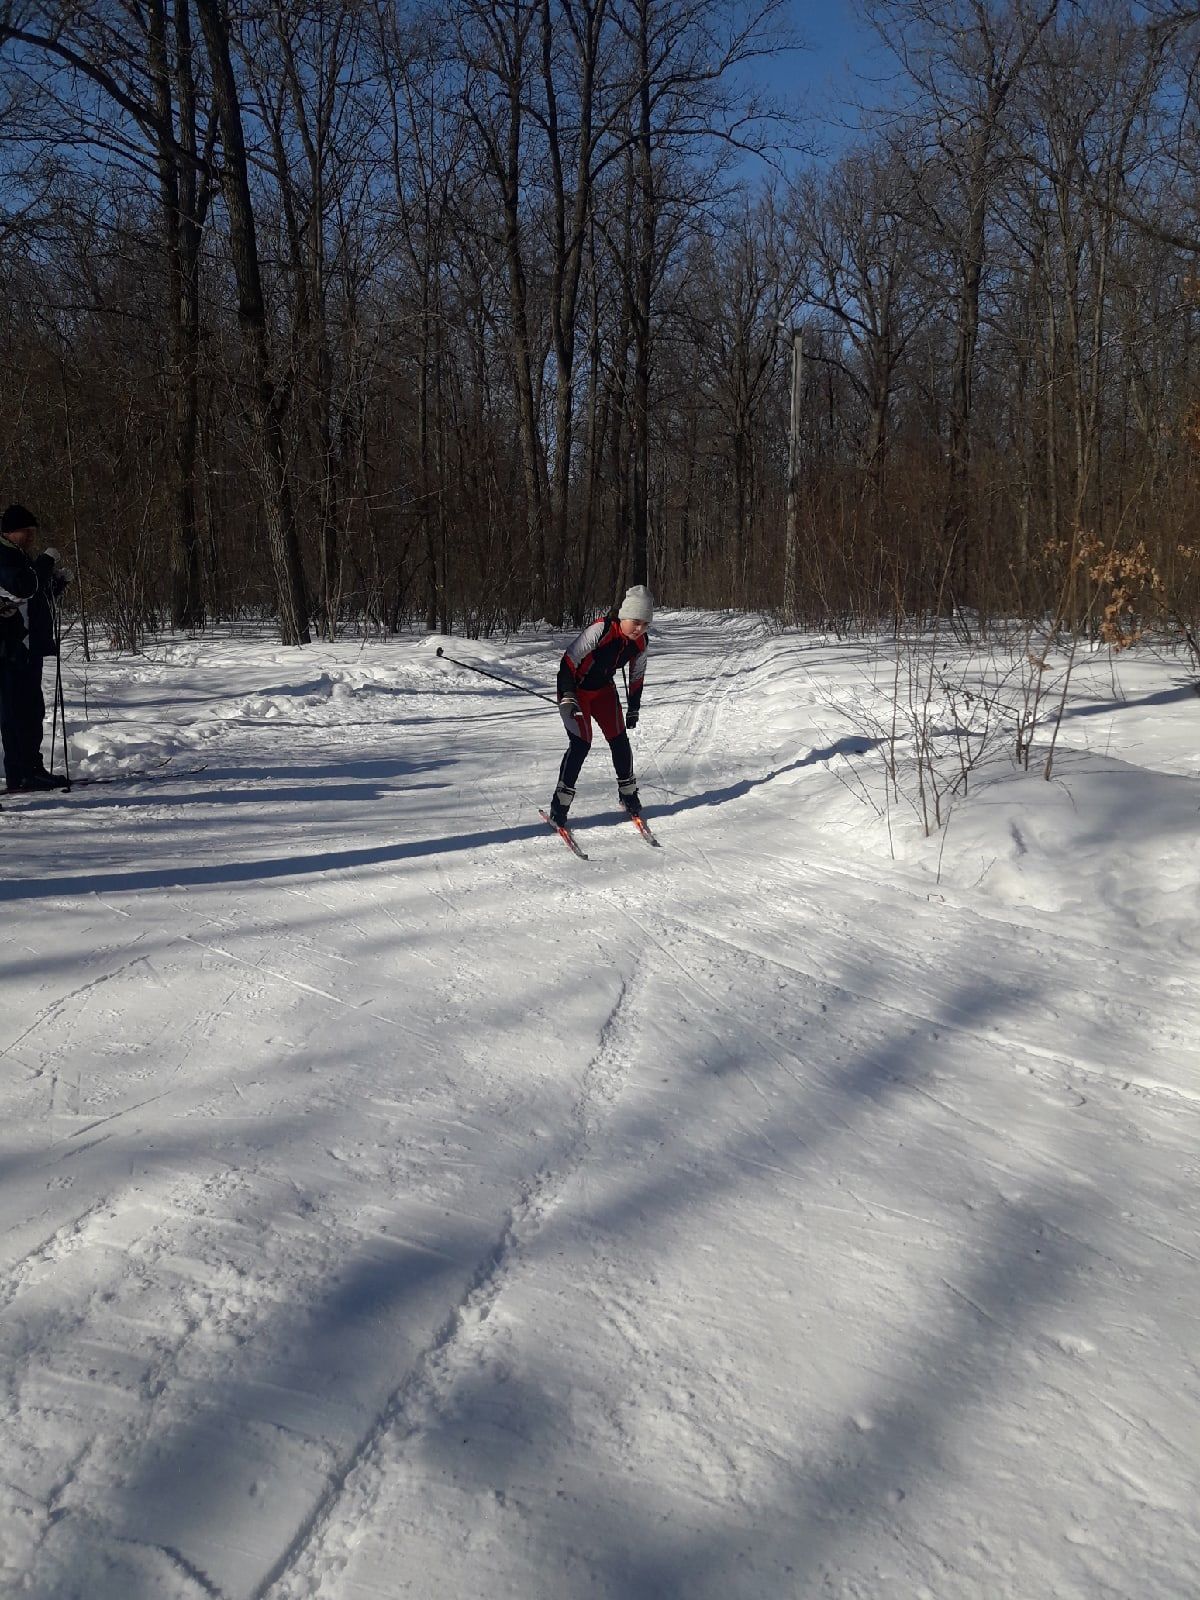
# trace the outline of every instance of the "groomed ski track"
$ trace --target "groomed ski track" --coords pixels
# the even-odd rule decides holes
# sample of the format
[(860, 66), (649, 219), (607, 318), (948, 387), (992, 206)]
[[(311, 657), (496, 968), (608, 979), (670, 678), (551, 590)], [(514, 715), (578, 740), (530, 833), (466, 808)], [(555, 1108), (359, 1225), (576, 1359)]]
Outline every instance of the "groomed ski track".
[[(4, 814), (0, 1179), (0, 1590), (51, 1600), (576, 1599), (1182, 1597), (1200, 1562), (1195, 1506), (1200, 1384), (1195, 1363), (1200, 1115), (1196, 986), (1154, 949), (1091, 919), (1014, 906), (879, 856), (806, 816), (806, 799), (847, 739), (812, 686), (821, 664), (804, 640), (772, 637), (752, 619), (668, 615), (658, 628), (636, 753), (643, 803), (665, 850), (649, 851), (620, 816), (604, 747), (586, 765), (572, 819), (590, 859), (581, 863), (538, 821), (561, 750), (555, 712), (433, 660), (434, 641), (296, 654), (233, 641), (181, 646), (110, 676), (107, 692), (122, 716), (184, 719), (206, 770)], [(497, 669), (552, 681), (555, 643), (514, 647)]]

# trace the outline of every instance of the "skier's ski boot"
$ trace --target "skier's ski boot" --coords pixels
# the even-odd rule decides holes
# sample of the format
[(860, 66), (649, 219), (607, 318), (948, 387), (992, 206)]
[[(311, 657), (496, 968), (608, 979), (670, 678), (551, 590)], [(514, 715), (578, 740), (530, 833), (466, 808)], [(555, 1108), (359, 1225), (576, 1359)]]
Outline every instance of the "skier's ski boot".
[(631, 778), (619, 781), (619, 794), (620, 802), (630, 817), (640, 817), (642, 808), (635, 778)]
[(69, 781), (67, 777), (61, 774), (49, 772), (44, 765), (40, 765), (33, 770), (31, 775), (39, 787), (60, 788), (69, 788)]
[(560, 827), (568, 825), (568, 815), (571, 804), (575, 796), (575, 789), (559, 784), (551, 801), (548, 814), (553, 824)]

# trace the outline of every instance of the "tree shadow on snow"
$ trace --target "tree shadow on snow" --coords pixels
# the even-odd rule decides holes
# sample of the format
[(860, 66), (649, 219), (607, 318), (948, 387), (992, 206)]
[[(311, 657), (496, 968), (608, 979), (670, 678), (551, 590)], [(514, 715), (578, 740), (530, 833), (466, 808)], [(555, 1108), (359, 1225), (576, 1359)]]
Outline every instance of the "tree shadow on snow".
[(396, 864), (405, 861), (546, 836), (545, 824), (534, 824), (363, 848), (319, 851), (308, 854), (253, 861), (224, 861), (195, 865), (176, 865), (115, 872), (95, 872), (47, 877), (35, 882), (15, 879), (0, 882), (0, 903), (26, 901), (73, 895), (86, 895), (257, 882)]
[[(1066, 1299), (1080, 1270), (1078, 1204), (1056, 1178), (1062, 1151), (1044, 1153), (1039, 1181), (1024, 1181), (1019, 1202), (985, 1209), (961, 1226), (966, 1253), (931, 1276), (919, 1314), (906, 1320), (886, 1302), (856, 1308), (889, 1360), (863, 1368), (875, 1392), (860, 1403), (871, 1424), (789, 1441), (775, 1433), (753, 1490), (672, 1499), (656, 1482), (633, 1478), (615, 1442), (611, 1457), (572, 1458), (570, 1357), (527, 1330), (525, 1358), (515, 1376), (492, 1339), (414, 1422), (406, 1412), (440, 1353), (454, 1345), (467, 1296), (504, 1270), (514, 1251), (511, 1218), (432, 1205), (419, 1237), (394, 1196), (407, 1236), (364, 1238), (301, 1308), (278, 1306), (267, 1360), (246, 1354), (186, 1417), (143, 1443), (140, 1459), (110, 1494), (104, 1521), (116, 1537), (169, 1548), (219, 1594), (246, 1592), (213, 1563), (227, 1520), (244, 1520), (248, 1496), (257, 1504), (256, 1596), (287, 1570), (359, 1464), (387, 1437), (414, 1438), (415, 1470), (457, 1490), (463, 1512), (525, 1500), (520, 1540), (542, 1549), (538, 1595), (600, 1594), (610, 1600), (725, 1600), (807, 1592), (854, 1558), (859, 1528), (893, 1536), (903, 1561), (905, 1521), (926, 1480), (971, 1459), (971, 1416), (1007, 1383), (1037, 1381), (1012, 1358), (1035, 1340), (1038, 1317)], [(985, 976), (928, 1002), (923, 1017), (890, 1022), (884, 1010), (861, 1016), (879, 982), (870, 965), (839, 974), (830, 1006), (807, 1013), (805, 1032), (784, 1038), (755, 1027), (728, 1001), (706, 998), (706, 1018), (683, 1034), (668, 1070), (693, 1086), (663, 1103), (622, 1090), (605, 1110), (603, 1139), (622, 1162), (618, 1183), (566, 1187), (518, 1248), (525, 1271), (572, 1259), (584, 1287), (601, 1260), (620, 1260), (623, 1236), (644, 1252), (654, 1237), (669, 1254), (674, 1222), (694, 1229), (705, 1207), (753, 1203), (762, 1184), (820, 1188), (885, 1113), (924, 1138), (888, 1142), (889, 1160), (920, 1191), (943, 1170), (939, 1137), (929, 1134), (926, 1084), (946, 1063), (959, 1030), (978, 1038), (1013, 1005), (1025, 1012), (1039, 1002), (1036, 980), (1006, 988)], [(759, 1079), (752, 1120), (731, 1123), (716, 1149), (688, 1142), (689, 1125), (708, 1131), (733, 1074)], [(309, 859), (359, 865), (531, 836), (539, 829), (522, 829)], [(328, 1407), (350, 1410), (356, 1436), (322, 1452)], [(381, 1340), (393, 1348), (387, 1393), (363, 1379)], [(583, 1169), (599, 1136), (586, 1119), (563, 1173)], [(307, 1442), (291, 1473), (277, 1471), (277, 1455)], [(878, 1036), (841, 1061), (838, 1054), (868, 1026)], [(568, 1483), (568, 1494), (548, 1500), (529, 1486)], [(275, 1485), (302, 1491), (302, 1504), (272, 1499)], [(582, 1336), (577, 1359), (588, 1362), (593, 1345)], [(525, 1163), (546, 1160), (531, 1139)], [(229, 881), (226, 868), (192, 881)], [(987, 974), (987, 948), (979, 949), (975, 970)], [(966, 1141), (954, 1145), (960, 1163), (972, 1157)], [(881, 1246), (866, 1227), (860, 1249)], [(124, 877), (176, 882), (152, 873)], [(410, 1569), (395, 1581), (421, 1582)]]
[(131, 811), (169, 806), (174, 810), (192, 807), (211, 807), (352, 803), (379, 800), (398, 793), (441, 791), (454, 787), (447, 781), (408, 783), (362, 778), (346, 783), (298, 778), (293, 786), (275, 787), (255, 777), (246, 777), (241, 787), (219, 789), (211, 787), (183, 792), (130, 793), (126, 791), (115, 792), (107, 786), (79, 791), (82, 798), (57, 801), (56, 806), (68, 805), (74, 810), (94, 811), (113, 810)]
[[(982, 1211), (983, 1224), (962, 1225), (967, 1255), (932, 1274), (936, 1299), (908, 1321), (885, 1304), (856, 1309), (891, 1359), (867, 1368), (875, 1389), (838, 1432), (817, 1412), (816, 1438), (773, 1439), (756, 1490), (689, 1499), (630, 1473), (628, 1459), (572, 1456), (571, 1394), (581, 1378), (595, 1386), (595, 1370), (575, 1374), (563, 1349), (534, 1340), (515, 1370), (495, 1344), (488, 1360), (465, 1363), (415, 1430), (405, 1418), (406, 1395), (433, 1351), (450, 1346), (463, 1297), (505, 1264), (507, 1231), (448, 1217), (415, 1258), (401, 1252), (355, 1263), (315, 1304), (296, 1355), (298, 1371), (329, 1371), (334, 1387), (350, 1385), (358, 1338), (440, 1304), (450, 1311), (380, 1413), (362, 1404), (362, 1438), (313, 1489), (316, 1502), (255, 1593), (285, 1571), (356, 1465), (390, 1429), (414, 1440), (407, 1471), (455, 1490), (464, 1515), (485, 1503), (500, 1516), (513, 1503), (544, 1595), (601, 1594), (613, 1600), (692, 1600), (801, 1592), (853, 1564), (860, 1529), (893, 1541), (903, 1563), (908, 1512), (929, 1476), (952, 1471), (957, 1460), (986, 1475), (971, 1453), (973, 1414), (1010, 1381), (1037, 1381), (1013, 1359), (1030, 1347), (1045, 1309), (1066, 1301), (1081, 1270), (1085, 1221), (1047, 1158), (1043, 1182), (1025, 1182), (1020, 1200)], [(931, 1006), (927, 1025), (894, 1027), (843, 1065), (800, 1066), (803, 1082), (780, 1064), (786, 1046), (745, 1039), (725, 1061), (709, 1039), (671, 1069), (697, 1078), (695, 1093), (670, 1103), (699, 1126), (712, 1118), (703, 1084), (741, 1073), (771, 1080), (770, 1108), (754, 1125), (733, 1127), (710, 1161), (687, 1160), (687, 1129), (653, 1105), (615, 1104), (612, 1146), (654, 1151), (617, 1195), (591, 1201), (586, 1187), (559, 1201), (519, 1251), (527, 1270), (573, 1257), (581, 1285), (592, 1279), (597, 1259), (620, 1260), (622, 1238), (631, 1231), (641, 1246), (658, 1231), (670, 1251), (671, 1224), (736, 1200), (752, 1208), (755, 1188), (779, 1177), (761, 1171), (764, 1146), (800, 1189), (828, 1178), (846, 1143), (866, 1136), (865, 1122), (884, 1112), (923, 1121), (922, 1085), (945, 1061), (929, 1030), (986, 1029), (1013, 1002), (1036, 1004), (1036, 993), (980, 979)], [(223, 1476), (217, 1430), (201, 1419), (157, 1443), (131, 1486), (133, 1505), (154, 1494), (162, 1473), (198, 1474), (201, 1493), (187, 1502), (198, 1532), (219, 1516)], [(896, 1152), (919, 1192), (941, 1169), (936, 1136)], [(278, 1387), (281, 1375), (264, 1372), (220, 1399), (253, 1416), (258, 1384)], [(817, 1025), (828, 1041), (842, 1040), (835, 1006)], [(567, 1486), (548, 1502), (530, 1487), (555, 1482)], [(804, 1062), (818, 1055), (821, 1041), (811, 1032), (803, 1041)], [(487, 1545), (480, 1549), (471, 1580), (483, 1581)], [(969, 1551), (934, 1553), (959, 1568)], [(193, 1535), (176, 1524), (171, 1535), (186, 1550)], [(857, 1011), (862, 996), (845, 992), (840, 1007)], [(676, 1380), (650, 1368), (650, 1384)], [(359, 1532), (385, 1542), (387, 1528)], [(805, 1338), (802, 1303), (796, 1338)]]
[(1197, 684), (1190, 680), (1171, 688), (1130, 699), (1100, 701), (1079, 705), (1069, 706), (1063, 710), (1063, 720), (1116, 713), (1122, 711), (1194, 700), (1198, 692)]
[[(610, 1600), (726, 1600), (808, 1592), (823, 1580), (836, 1582), (841, 1560), (853, 1565), (859, 1532), (866, 1527), (904, 1552), (904, 1526), (928, 1476), (971, 1465), (972, 1416), (1010, 1381), (1035, 1381), (1015, 1359), (1035, 1342), (1042, 1313), (1067, 1299), (1081, 1270), (1080, 1206), (1056, 1183), (1048, 1160), (1046, 1182), (1023, 1185), (1021, 1200), (984, 1211), (964, 1259), (932, 1275), (937, 1298), (908, 1323), (886, 1303), (855, 1309), (870, 1325), (869, 1346), (891, 1350), (889, 1363), (867, 1365), (875, 1389), (837, 1431), (816, 1409), (814, 1433), (788, 1442), (773, 1434), (757, 1490), (678, 1496), (670, 1482), (633, 1473), (623, 1450), (606, 1461), (585, 1439), (586, 1464), (572, 1436), (573, 1393), (597, 1384), (595, 1339), (583, 1340), (574, 1372), (569, 1349), (535, 1338), (510, 1359), (496, 1346), (489, 1363), (467, 1362), (414, 1437), (408, 1473), (454, 1489), (464, 1516), (486, 1504), (500, 1554), (520, 1565), (525, 1545), (536, 1595), (600, 1594)], [(698, 1161), (678, 1118), (618, 1100), (608, 1133), (634, 1175), (617, 1196), (590, 1202), (586, 1186), (559, 1200), (536, 1235), (519, 1243), (525, 1272), (574, 1258), (581, 1289), (594, 1280), (597, 1263), (621, 1260), (621, 1239), (662, 1237), (669, 1258), (672, 1224), (739, 1201), (752, 1209), (756, 1186), (778, 1186), (779, 1170), (762, 1171), (765, 1147), (800, 1189), (828, 1179), (846, 1143), (864, 1137), (864, 1122), (884, 1112), (923, 1120), (922, 1083), (942, 1065), (945, 1047), (930, 1043), (930, 1029), (984, 1031), (1011, 1003), (1036, 1004), (1036, 993), (979, 979), (932, 1006), (928, 1027), (892, 1029), (844, 1065), (809, 1068), (798, 1085), (753, 1037), (728, 1046), (727, 1059), (706, 1039), (670, 1070), (697, 1079), (694, 1093), (670, 1102), (699, 1126), (712, 1118), (703, 1083), (747, 1073), (772, 1082), (771, 1110), (755, 1125), (733, 1127), (711, 1161)], [(452, 1548), (439, 1594), (457, 1593), (448, 1574), (481, 1583), (489, 1549), (483, 1536), (475, 1557)], [(687, 1389), (687, 1376), (633, 1360), (623, 1382), (635, 1393), (644, 1385)], [(935, 1138), (923, 1150), (897, 1150), (919, 1191), (941, 1166)], [(606, 1404), (637, 1426), (620, 1386)], [(819, 1022), (822, 1035), (839, 1038), (836, 1008)], [(970, 1552), (950, 1550), (934, 1556), (958, 1566)], [(515, 1547), (504, 1548), (505, 1513), (516, 1531)], [(803, 1345), (806, 1319), (800, 1295), (796, 1338)], [(385, 1561), (389, 1530), (372, 1532)], [(658, 1431), (651, 1397), (642, 1425)], [(816, 1038), (804, 1036), (805, 1061), (820, 1048)], [(650, 1153), (644, 1162), (628, 1158), (631, 1145)], [(847, 993), (840, 1004), (855, 1009), (862, 999)], [(549, 1500), (535, 1486), (562, 1485)]]
[(853, 735), (844, 737), (825, 747), (813, 749), (806, 755), (758, 777), (745, 779), (718, 789), (709, 790), (660, 805), (656, 804), (646, 807), (648, 817), (677, 815), (691, 810), (719, 805), (742, 798), (756, 789), (792, 772), (811, 766), (824, 764), (836, 758), (863, 755), (880, 746), (884, 741), (879, 738)]

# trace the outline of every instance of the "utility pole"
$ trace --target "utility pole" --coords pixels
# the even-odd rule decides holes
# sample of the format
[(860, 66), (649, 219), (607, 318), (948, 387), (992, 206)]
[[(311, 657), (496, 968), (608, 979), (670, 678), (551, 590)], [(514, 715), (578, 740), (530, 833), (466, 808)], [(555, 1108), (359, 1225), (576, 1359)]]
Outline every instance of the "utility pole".
[(783, 611), (785, 623), (794, 623), (797, 615), (797, 593), (799, 469), (799, 423), (803, 376), (803, 335), (799, 328), (791, 327), (790, 402), (786, 528), (783, 585)]

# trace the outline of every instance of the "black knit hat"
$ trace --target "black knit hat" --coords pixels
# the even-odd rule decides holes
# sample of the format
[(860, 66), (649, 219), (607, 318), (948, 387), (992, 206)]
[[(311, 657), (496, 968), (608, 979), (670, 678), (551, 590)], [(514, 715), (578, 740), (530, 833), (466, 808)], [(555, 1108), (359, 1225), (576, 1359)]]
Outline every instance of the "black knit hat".
[(8, 506), (0, 516), (0, 535), (29, 528), (35, 528), (39, 525), (36, 517), (23, 506), (16, 502)]

